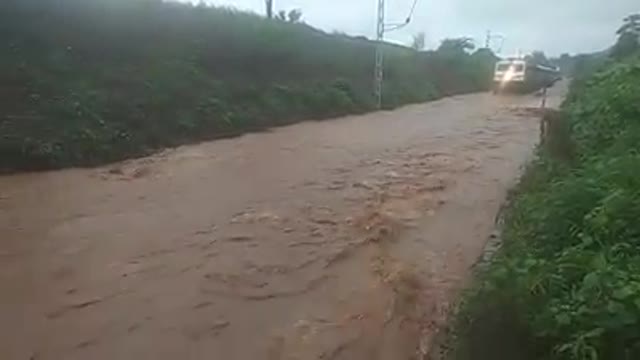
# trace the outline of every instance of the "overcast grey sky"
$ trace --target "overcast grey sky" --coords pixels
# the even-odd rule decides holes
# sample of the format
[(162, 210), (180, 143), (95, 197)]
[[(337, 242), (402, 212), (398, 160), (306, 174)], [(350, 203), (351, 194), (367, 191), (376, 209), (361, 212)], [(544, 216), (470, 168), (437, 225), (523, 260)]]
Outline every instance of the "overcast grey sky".
[[(434, 47), (445, 37), (470, 36), (480, 44), (484, 43), (485, 30), (490, 29), (506, 37), (502, 54), (509, 55), (519, 49), (525, 53), (540, 49), (551, 55), (557, 55), (562, 52), (578, 53), (601, 50), (611, 45), (615, 40), (615, 32), (626, 15), (640, 11), (640, 0), (418, 0), (413, 22), (404, 29), (385, 35), (389, 40), (409, 44), (412, 34), (425, 31), (428, 47)], [(304, 22), (327, 31), (335, 30), (354, 35), (374, 36), (376, 8), (377, 0), (274, 0), (274, 10), (302, 9)], [(407, 15), (413, 0), (386, 0), (388, 21), (402, 21)], [(207, 0), (212, 4), (230, 6), (240, 9), (264, 13), (264, 0)]]

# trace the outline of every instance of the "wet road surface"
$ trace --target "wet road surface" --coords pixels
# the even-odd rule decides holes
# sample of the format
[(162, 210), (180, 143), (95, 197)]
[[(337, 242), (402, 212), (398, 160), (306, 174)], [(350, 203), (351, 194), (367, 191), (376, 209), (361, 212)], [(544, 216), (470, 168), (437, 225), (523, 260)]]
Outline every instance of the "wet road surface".
[[(0, 351), (3, 359), (353, 359), (409, 359), (427, 351), (434, 333), (492, 232), (496, 213), (538, 140), (539, 118), (529, 108), (538, 106), (541, 98), (473, 94), (377, 113), (320, 122), (307, 122), (237, 138), (186, 146), (148, 157), (95, 169), (77, 169), (0, 177)], [(550, 104), (557, 105), (565, 89), (560, 85), (551, 91)]]

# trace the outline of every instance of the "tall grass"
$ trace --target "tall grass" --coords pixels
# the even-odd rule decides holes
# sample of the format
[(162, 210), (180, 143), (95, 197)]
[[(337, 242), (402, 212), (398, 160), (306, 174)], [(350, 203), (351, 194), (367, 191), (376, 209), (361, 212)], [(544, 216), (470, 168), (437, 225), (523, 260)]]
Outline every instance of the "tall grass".
[[(151, 0), (5, 0), (0, 3), (0, 98), (3, 104), (0, 116), (0, 169), (34, 169), (97, 164), (143, 154), (159, 148), (309, 119), (319, 119), (374, 110), (372, 80), (375, 43), (362, 38), (328, 34), (304, 24), (292, 24), (230, 9)], [(434, 52), (419, 53), (407, 48), (388, 44), (385, 48), (386, 59), (384, 97), (384, 108), (392, 108), (407, 103), (431, 100), (446, 95), (481, 90), (488, 86), (487, 64), (492, 65), (493, 55), (481, 52), (472, 56), (462, 52), (454, 62)]]

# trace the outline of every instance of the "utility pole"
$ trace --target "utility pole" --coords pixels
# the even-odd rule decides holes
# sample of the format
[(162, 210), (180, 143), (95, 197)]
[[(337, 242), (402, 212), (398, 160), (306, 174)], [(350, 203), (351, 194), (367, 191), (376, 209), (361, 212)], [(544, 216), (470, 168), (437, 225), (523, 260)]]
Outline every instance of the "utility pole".
[(272, 18), (273, 16), (273, 0), (265, 0), (266, 12), (267, 18)]
[(485, 45), (485, 48), (488, 49), (490, 48), (491, 38), (491, 30), (487, 30)]
[(376, 35), (375, 64), (374, 77), (374, 89), (378, 110), (382, 107), (383, 88), (384, 70), (384, 48), (383, 44), (384, 38), (384, 33), (387, 32), (400, 29), (406, 26), (410, 23), (417, 4), (419, 0), (414, 0), (408, 15), (404, 22), (399, 23), (387, 24), (385, 22), (385, 0), (378, 0)]
[(383, 84), (384, 70), (383, 68), (384, 64), (383, 44), (385, 25), (384, 23), (385, 19), (385, 0), (378, 0), (377, 23), (376, 40), (375, 61), (374, 88), (377, 106), (379, 110), (382, 106), (382, 98)]
[(502, 40), (501, 41), (500, 47), (497, 49), (497, 53), (500, 53), (504, 44), (505, 38), (503, 35), (497, 34), (493, 34), (491, 30), (487, 30), (485, 42), (485, 48), (487, 49), (491, 49), (491, 44), (494, 39)]

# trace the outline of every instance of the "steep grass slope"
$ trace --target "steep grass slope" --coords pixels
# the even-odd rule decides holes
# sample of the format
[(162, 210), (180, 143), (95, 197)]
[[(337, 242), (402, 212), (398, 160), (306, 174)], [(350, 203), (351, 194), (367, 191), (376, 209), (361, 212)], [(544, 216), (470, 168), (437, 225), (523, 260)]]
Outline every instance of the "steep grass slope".
[[(319, 119), (373, 110), (372, 79), (375, 44), (367, 39), (328, 34), (303, 24), (294, 24), (228, 9), (149, 0), (5, 0), (0, 3), (0, 104), (0, 170), (35, 169), (97, 164), (143, 154), (160, 148), (308, 119)], [(493, 56), (490, 52), (447, 54), (414, 51), (400, 46), (386, 45), (385, 108), (391, 108), (408, 103), (430, 100), (446, 95), (480, 90), (486, 87)]]

